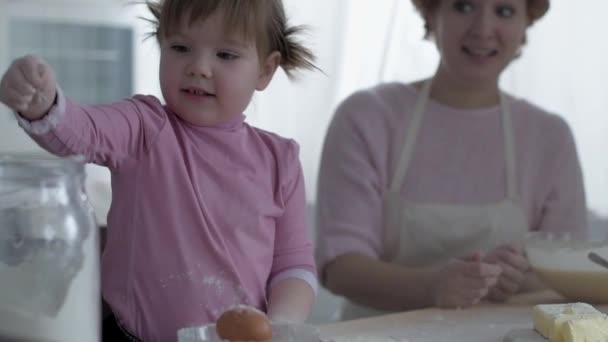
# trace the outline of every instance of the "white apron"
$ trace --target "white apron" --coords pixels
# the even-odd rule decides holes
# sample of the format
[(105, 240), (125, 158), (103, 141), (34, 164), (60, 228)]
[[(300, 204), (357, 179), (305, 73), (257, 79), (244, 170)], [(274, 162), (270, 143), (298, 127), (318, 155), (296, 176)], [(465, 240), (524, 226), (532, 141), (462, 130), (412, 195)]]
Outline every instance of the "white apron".
[[(386, 252), (382, 260), (410, 267), (423, 267), (440, 265), (455, 257), (461, 257), (477, 251), (489, 251), (502, 244), (509, 243), (521, 246), (528, 228), (525, 212), (521, 206), (516, 187), (515, 155), (514, 138), (511, 120), (511, 114), (508, 103), (502, 94), (500, 99), (502, 120), (505, 142), (505, 154), (507, 182), (506, 198), (499, 202), (479, 205), (459, 205), (435, 203), (411, 203), (403, 199), (400, 192), (414, 149), (417, 136), (430, 94), (431, 80), (425, 82), (416, 103), (409, 126), (395, 175), (383, 200), (383, 211), (384, 245)], [(341, 319), (346, 320), (389, 313), (361, 306), (346, 300), (341, 311)]]

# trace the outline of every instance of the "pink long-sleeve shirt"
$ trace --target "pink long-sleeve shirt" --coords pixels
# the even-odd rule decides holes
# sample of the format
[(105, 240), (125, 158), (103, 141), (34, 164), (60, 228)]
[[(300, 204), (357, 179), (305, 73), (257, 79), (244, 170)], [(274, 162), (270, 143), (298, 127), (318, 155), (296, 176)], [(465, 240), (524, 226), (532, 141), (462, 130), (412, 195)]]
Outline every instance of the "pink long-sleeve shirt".
[[(387, 83), (355, 93), (345, 100), (338, 108), (328, 131), (321, 161), (317, 198), (317, 253), (319, 269), (339, 255), (355, 252), (378, 258), (384, 254), (382, 219), (382, 196), (389, 188), (403, 145), (404, 136), (418, 95), (417, 89), (411, 84)], [(431, 99), (427, 105), (410, 164), (401, 191), (404, 200), (413, 203), (480, 204), (494, 203), (506, 197), (504, 140), (500, 106), (472, 110), (463, 110), (449, 107)], [(563, 231), (583, 231), (587, 228), (585, 195), (581, 171), (574, 140), (567, 123), (556, 115), (551, 114), (523, 100), (507, 96), (511, 108), (515, 144), (517, 188), (527, 219), (530, 230)]]
[(84, 155), (88, 161), (109, 167), (112, 174), (112, 202), (108, 218), (108, 237), (102, 260), (102, 291), (114, 314), (128, 331), (145, 341), (176, 341), (179, 328), (214, 322), (226, 308), (244, 303), (265, 310), (268, 287), (281, 278), (298, 277), (316, 286), (316, 271), (307, 222), (303, 177), (296, 142), (250, 126), (240, 116), (221, 126), (209, 127), (195, 126), (182, 120), (152, 96), (138, 96), (108, 105), (84, 106), (72, 102), (59, 92), (57, 104), (43, 120), (30, 125), (22, 120), (22, 124), (41, 146), (57, 155)]

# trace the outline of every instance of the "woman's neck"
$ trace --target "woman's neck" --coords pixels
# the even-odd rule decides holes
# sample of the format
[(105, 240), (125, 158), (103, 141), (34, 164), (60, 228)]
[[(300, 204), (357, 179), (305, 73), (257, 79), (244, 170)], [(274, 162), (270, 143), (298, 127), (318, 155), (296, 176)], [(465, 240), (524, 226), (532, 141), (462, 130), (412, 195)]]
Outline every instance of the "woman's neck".
[(473, 109), (490, 107), (497, 105), (500, 101), (499, 89), (497, 81), (484, 83), (478, 82), (470, 82), (456, 79), (450, 75), (448, 75), (444, 72), (439, 71), (434, 75), (430, 96), (434, 100), (445, 105), (456, 108), (465, 109)]

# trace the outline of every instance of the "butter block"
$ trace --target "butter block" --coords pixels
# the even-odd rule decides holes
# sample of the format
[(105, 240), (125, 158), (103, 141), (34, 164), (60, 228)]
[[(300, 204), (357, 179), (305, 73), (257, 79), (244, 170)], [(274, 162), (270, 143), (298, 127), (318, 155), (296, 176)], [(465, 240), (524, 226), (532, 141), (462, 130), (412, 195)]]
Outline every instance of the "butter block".
[(603, 317), (581, 317), (565, 322), (562, 329), (562, 342), (608, 342), (608, 315)]
[[(542, 336), (553, 342), (563, 342), (564, 330), (567, 322), (584, 322), (588, 320), (599, 319), (607, 317), (590, 305), (585, 303), (569, 303), (567, 304), (546, 304), (536, 305), (533, 309), (533, 313), (534, 329), (538, 331)], [(576, 323), (582, 326), (575, 325), (570, 328), (571, 335), (576, 337), (580, 328), (584, 330), (584, 323)]]

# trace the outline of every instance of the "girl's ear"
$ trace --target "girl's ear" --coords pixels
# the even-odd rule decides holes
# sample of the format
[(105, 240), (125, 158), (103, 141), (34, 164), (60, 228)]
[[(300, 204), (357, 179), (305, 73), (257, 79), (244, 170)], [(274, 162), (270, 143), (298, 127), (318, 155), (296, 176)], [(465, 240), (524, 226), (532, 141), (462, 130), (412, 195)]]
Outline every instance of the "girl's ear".
[(265, 89), (269, 84), (273, 77), (281, 61), (281, 55), (279, 51), (274, 51), (269, 54), (267, 58), (261, 63), (261, 68), (260, 73), (256, 87), (256, 90), (261, 91)]

